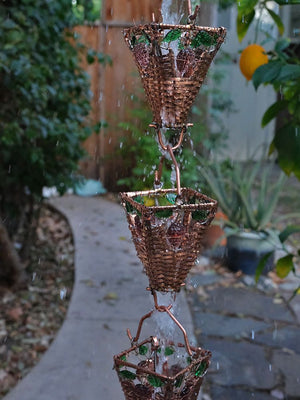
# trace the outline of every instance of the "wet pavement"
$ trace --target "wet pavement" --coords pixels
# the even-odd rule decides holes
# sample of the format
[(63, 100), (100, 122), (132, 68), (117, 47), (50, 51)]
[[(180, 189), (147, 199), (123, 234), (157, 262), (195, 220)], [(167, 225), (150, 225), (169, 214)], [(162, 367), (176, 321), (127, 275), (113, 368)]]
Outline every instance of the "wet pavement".
[[(151, 294), (145, 290), (148, 285), (148, 280), (138, 259), (132, 242), (124, 211), (119, 204), (101, 197), (92, 198), (72, 196), (66, 196), (52, 199), (50, 203), (60, 210), (68, 219), (73, 232), (75, 245), (75, 279), (72, 296), (66, 318), (54, 341), (39, 363), (32, 370), (4, 399), (9, 400), (123, 400), (124, 396), (116, 373), (113, 369), (113, 356), (132, 346), (126, 334), (127, 327), (135, 335), (141, 317), (153, 309), (153, 300)], [(189, 308), (183, 291), (176, 300), (177, 306), (174, 313), (189, 333), (189, 339), (193, 338), (193, 326)], [(141, 340), (157, 333), (157, 314), (144, 323), (141, 335)]]
[[(246, 400), (250, 399), (265, 400), (273, 400), (277, 399), (294, 400), (300, 400), (300, 338), (299, 309), (300, 303), (299, 296), (289, 302), (285, 299), (289, 298), (297, 282), (292, 279), (290, 283), (282, 283), (283, 287), (274, 284), (270, 278), (262, 277), (259, 288), (255, 285), (253, 277), (247, 276), (237, 276), (227, 271), (222, 267), (220, 272), (213, 267), (206, 267), (204, 271), (194, 272), (188, 279), (188, 286), (189, 290), (188, 299), (193, 319), (198, 344), (207, 349), (211, 350), (213, 354), (211, 366), (207, 375), (203, 390), (205, 400)], [(285, 286), (289, 290), (282, 290)]]
[[(76, 254), (75, 263), (76, 272), (73, 292), (66, 320), (50, 348), (39, 363), (4, 399), (9, 400), (117, 400), (124, 399), (113, 365), (112, 356), (130, 347), (126, 332), (127, 327), (135, 334), (141, 316), (153, 308), (152, 296), (145, 290), (148, 284), (147, 277), (142, 272), (142, 266), (136, 255), (124, 213), (120, 205), (101, 197), (85, 198), (74, 196), (52, 199), (52, 204), (67, 216), (74, 234)], [(205, 384), (199, 398), (203, 400), (271, 400), (278, 399), (293, 400), (300, 399), (300, 295), (289, 304), (285, 299), (290, 296), (294, 282), (284, 282), (280, 287), (273, 284), (272, 280), (264, 278), (256, 288), (252, 278), (229, 273), (226, 269), (217, 268), (208, 261), (202, 270), (200, 264), (195, 266), (187, 281), (187, 290), (182, 290), (177, 300), (176, 315), (187, 331), (193, 345), (195, 336), (199, 345), (213, 352), (212, 364), (204, 380)], [(156, 334), (154, 321), (146, 321), (142, 333), (143, 338)]]

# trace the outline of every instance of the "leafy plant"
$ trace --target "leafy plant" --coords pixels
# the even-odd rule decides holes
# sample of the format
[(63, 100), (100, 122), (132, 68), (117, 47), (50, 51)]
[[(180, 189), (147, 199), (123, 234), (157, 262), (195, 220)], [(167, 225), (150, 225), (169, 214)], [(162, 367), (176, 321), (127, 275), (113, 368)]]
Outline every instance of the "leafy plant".
[(253, 84), (256, 89), (262, 84), (271, 84), (276, 92), (281, 92), (280, 98), (267, 109), (262, 118), (262, 127), (266, 126), (269, 122), (280, 115), (284, 115), (284, 121), (281, 127), (276, 130), (270, 149), (270, 154), (277, 150), (279, 166), (289, 175), (293, 172), (300, 181), (300, 159), (299, 155), (300, 149), (300, 105), (299, 101), (300, 93), (300, 60), (288, 47), (290, 43), (288, 39), (281, 39), (276, 43), (275, 50), (269, 53), (269, 62), (256, 70), (253, 76)]
[[(87, 118), (91, 108), (90, 99), (89, 78), (80, 65), (81, 59), (86, 56), (86, 49), (79, 41), (78, 35), (70, 29), (77, 21), (72, 12), (72, 3), (68, 0), (61, 0), (57, 2), (37, 0), (11, 0), (0, 4), (0, 97), (1, 101), (0, 118), (0, 216), (12, 238), (22, 228), (29, 231), (34, 211), (38, 206), (42, 196), (42, 188), (55, 186), (61, 194), (77, 180), (78, 162), (84, 154), (81, 144), (93, 130)], [(98, 55), (89, 53), (88, 61), (92, 62)], [(105, 57), (100, 56), (100, 62), (107, 62)]]
[(73, 8), (73, 12), (79, 24), (85, 23), (88, 22), (93, 22), (100, 19), (102, 4), (102, 0), (73, 0), (72, 2)]
[[(143, 101), (136, 97), (133, 97), (133, 102), (140, 105), (130, 110), (130, 121), (122, 122), (117, 125), (126, 132), (130, 131), (131, 135), (127, 135), (121, 138), (120, 149), (116, 152), (122, 156), (124, 168), (128, 175), (118, 180), (118, 185), (124, 185), (131, 190), (138, 190), (149, 189), (153, 187), (154, 177), (154, 171), (158, 166), (161, 155), (156, 140), (154, 131), (151, 132), (148, 125), (152, 118), (151, 112)], [(167, 162), (167, 170), (164, 165), (162, 180), (166, 184), (170, 183), (170, 169)]]
[[(256, 90), (262, 84), (268, 84), (272, 85), (275, 91), (280, 94), (280, 98), (266, 110), (262, 120), (262, 127), (268, 124), (271, 120), (280, 115), (285, 115), (283, 125), (276, 130), (270, 149), (270, 153), (277, 152), (279, 164), (285, 173), (289, 175), (293, 172), (299, 180), (300, 178), (300, 159), (299, 155), (300, 147), (300, 135), (298, 134), (300, 127), (300, 108), (299, 104), (300, 88), (300, 64), (299, 57), (290, 50), (290, 40), (281, 38), (275, 43), (274, 50), (268, 52), (269, 62), (261, 66), (255, 71), (252, 79)], [(258, 32), (263, 30), (260, 23), (263, 13), (268, 13), (273, 20), (277, 27), (280, 35), (284, 33), (285, 28), (279, 13), (276, 13), (271, 7), (270, 2), (263, 0), (242, 0), (237, 2), (238, 13), (237, 22), (237, 33), (240, 41), (243, 39), (252, 23), (256, 23), (254, 42), (257, 42)], [(298, 4), (298, 0), (274, 0), (280, 6)], [(268, 40), (270, 39), (269, 33), (265, 32)]]
[[(296, 271), (296, 264), (300, 259), (300, 250), (292, 252), (290, 249), (290, 246), (286, 246), (286, 242), (290, 236), (300, 232), (300, 225), (288, 225), (278, 236), (279, 240), (279, 244), (276, 249), (281, 251), (285, 253), (285, 255), (278, 259), (275, 266), (277, 275), (282, 279), (286, 278), (291, 272), (297, 277), (300, 278)], [(255, 276), (256, 282), (258, 282), (260, 276), (270, 255), (275, 252), (272, 252), (265, 255), (260, 262), (257, 268)], [(300, 294), (300, 283), (294, 290), (289, 300), (290, 302), (295, 296)]]
[[(300, 110), (299, 106), (300, 86), (300, 65), (299, 56), (293, 53), (289, 40), (284, 38), (279, 38), (275, 44), (274, 50), (268, 52), (269, 60), (267, 64), (261, 66), (255, 71), (252, 79), (256, 90), (261, 84), (268, 85), (272, 85), (275, 91), (280, 94), (277, 101), (270, 106), (263, 115), (262, 122), (263, 127), (275, 118), (280, 117), (284, 121), (276, 129), (273, 140), (270, 146), (269, 153), (271, 154), (276, 151), (280, 168), (288, 175), (294, 173), (296, 177), (300, 180), (300, 137), (299, 133), (300, 125)], [(254, 41), (257, 41), (258, 33), (261, 28), (260, 23), (263, 13), (267, 12), (277, 26), (280, 36), (284, 33), (285, 27), (280, 17), (280, 14), (275, 12), (271, 7), (269, 2), (265, 0), (242, 0), (236, 2), (238, 10), (237, 25), (237, 33), (240, 41), (243, 39), (252, 23), (256, 20), (255, 36)], [(294, 270), (294, 265), (293, 260), (298, 257), (300, 253), (300, 248), (292, 254), (288, 253), (286, 257), (284, 257), (278, 261), (276, 269), (279, 276), (283, 277), (287, 271)], [(299, 0), (274, 0), (280, 6), (299, 4)], [(264, 265), (263, 260), (261, 264), (258, 268), (258, 277), (261, 272)], [(294, 292), (299, 294), (299, 288)], [(267, 32), (267, 39), (270, 39)], [(289, 231), (290, 227), (285, 228)]]
[(201, 168), (201, 172), (206, 180), (207, 184), (218, 201), (220, 207), (228, 218), (224, 223), (228, 226), (236, 230), (240, 229), (245, 230), (262, 231), (272, 226), (275, 222), (274, 214), (284, 182), (285, 178), (282, 172), (273, 184), (271, 180), (272, 166), (263, 167), (262, 162), (242, 164), (238, 162), (227, 162), (221, 164), (217, 163)]

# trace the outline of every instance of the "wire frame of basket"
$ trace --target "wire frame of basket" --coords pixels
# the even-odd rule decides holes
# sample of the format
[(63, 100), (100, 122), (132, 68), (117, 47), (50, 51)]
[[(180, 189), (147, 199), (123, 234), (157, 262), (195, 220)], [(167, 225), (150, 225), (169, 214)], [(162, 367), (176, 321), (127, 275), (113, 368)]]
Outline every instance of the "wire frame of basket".
[(141, 77), (148, 101), (153, 113), (154, 122), (160, 126), (169, 127), (180, 127), (186, 123), (189, 110), (205, 78), (210, 65), (226, 36), (226, 29), (222, 27), (218, 28), (204, 27), (193, 25), (178, 25), (154, 24), (136, 26), (125, 29), (124, 34), (125, 40), (132, 52)]
[(122, 204), (126, 212), (127, 218), (137, 253), (145, 268), (146, 273), (149, 279), (149, 284), (151, 289), (164, 292), (171, 291), (179, 291), (202, 248), (202, 238), (214, 217), (217, 210), (217, 201), (189, 188), (182, 188), (178, 197), (176, 189), (162, 189), (146, 191), (121, 193)]
[[(151, 337), (114, 356), (114, 367), (117, 373), (126, 400), (161, 400), (165, 399), (172, 400), (196, 400), (205, 374), (210, 364), (211, 352), (200, 348), (191, 347), (192, 355), (187, 354), (184, 344), (179, 343), (175, 345), (174, 342), (170, 342), (166, 345), (161, 343), (159, 339)], [(155, 345), (152, 344), (155, 339)]]

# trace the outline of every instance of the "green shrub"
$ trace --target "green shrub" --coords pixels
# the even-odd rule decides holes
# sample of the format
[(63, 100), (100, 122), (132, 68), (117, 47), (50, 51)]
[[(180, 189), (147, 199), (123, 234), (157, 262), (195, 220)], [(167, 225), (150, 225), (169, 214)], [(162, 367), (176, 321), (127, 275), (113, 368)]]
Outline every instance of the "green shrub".
[(90, 93), (88, 77), (80, 65), (80, 58), (85, 56), (86, 49), (78, 42), (78, 38), (71, 28), (76, 22), (70, 0), (51, 1), (43, 0), (10, 0), (0, 4), (0, 133), (0, 214), (11, 234), (13, 234), (20, 222), (20, 216), (27, 204), (34, 205), (40, 200), (43, 186), (55, 186), (61, 194), (77, 180), (78, 162), (84, 153), (80, 143), (92, 132), (87, 120), (90, 109)]

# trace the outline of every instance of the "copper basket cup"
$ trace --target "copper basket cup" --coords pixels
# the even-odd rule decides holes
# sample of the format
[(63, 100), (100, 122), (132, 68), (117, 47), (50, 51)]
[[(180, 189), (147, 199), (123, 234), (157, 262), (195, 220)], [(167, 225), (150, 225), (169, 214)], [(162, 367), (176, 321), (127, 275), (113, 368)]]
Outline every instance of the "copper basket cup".
[(149, 104), (153, 113), (153, 120), (158, 126), (171, 128), (180, 127), (186, 124), (189, 110), (205, 78), (210, 65), (226, 36), (226, 29), (222, 27), (218, 28), (204, 27), (193, 25), (172, 25), (151, 23), (153, 24), (130, 27), (124, 30), (125, 40), (132, 52), (139, 71)]
[(122, 352), (114, 357), (114, 367), (118, 375), (126, 400), (177, 400), (196, 400), (205, 374), (210, 364), (211, 352), (203, 349), (190, 346), (185, 330), (169, 310), (169, 307), (158, 307), (162, 312), (166, 312), (178, 326), (184, 335), (185, 345), (180, 343), (176, 344), (172, 341), (161, 340), (156, 337), (151, 337), (143, 341), (138, 343), (141, 330), (144, 320), (152, 316), (154, 311), (150, 312), (141, 318), (136, 336), (132, 338), (130, 331), (126, 330), (132, 343), (132, 347)]
[[(202, 238), (214, 217), (217, 210), (217, 201), (189, 188), (181, 188), (180, 203), (174, 203), (177, 194), (176, 189), (164, 189), (145, 191), (121, 193), (122, 204), (126, 212), (127, 218), (137, 253), (145, 268), (146, 273), (149, 279), (150, 289), (163, 292), (172, 291), (178, 292), (183, 284), (188, 273), (193, 266), (197, 256), (201, 250)], [(155, 202), (165, 203), (163, 205), (156, 205), (148, 206), (142, 203), (146, 199)]]

